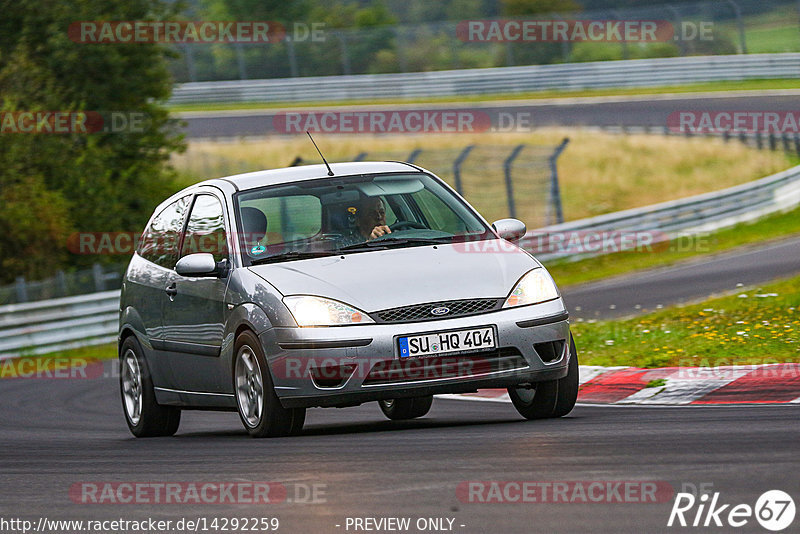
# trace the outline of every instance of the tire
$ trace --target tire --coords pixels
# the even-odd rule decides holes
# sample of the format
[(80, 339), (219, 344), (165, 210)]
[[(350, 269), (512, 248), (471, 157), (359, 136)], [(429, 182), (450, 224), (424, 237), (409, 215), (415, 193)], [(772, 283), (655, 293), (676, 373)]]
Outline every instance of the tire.
[(123, 409), (128, 427), (133, 435), (140, 438), (147, 437), (170, 436), (175, 434), (180, 424), (181, 412), (180, 408), (169, 406), (160, 406), (156, 401), (151, 375), (140, 345), (134, 336), (128, 336), (120, 347), (120, 390)]
[(253, 438), (280, 437), (299, 434), (304, 424), (305, 416), (305, 408), (284, 408), (277, 397), (266, 360), (260, 342), (252, 332), (244, 332), (236, 339), (233, 381), (234, 390), (239, 415), (246, 430)]
[(391, 399), (379, 401), (380, 408), (386, 417), (392, 420), (406, 420), (421, 417), (427, 414), (431, 407), (433, 400), (433, 396), (424, 396), (426, 397)]
[(570, 348), (568, 366), (568, 373), (564, 378), (536, 383), (534, 388), (508, 388), (508, 392), (514, 406), (521, 415), (529, 420), (547, 418), (555, 418), (564, 416), (570, 413), (576, 403), (579, 383), (579, 374), (578, 357), (574, 339), (570, 335)]

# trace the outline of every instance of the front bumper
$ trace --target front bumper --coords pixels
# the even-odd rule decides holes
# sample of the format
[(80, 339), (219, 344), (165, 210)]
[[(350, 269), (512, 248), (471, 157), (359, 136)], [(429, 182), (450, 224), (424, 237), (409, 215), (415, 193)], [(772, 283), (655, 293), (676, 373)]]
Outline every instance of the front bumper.
[[(382, 399), (469, 392), (482, 388), (498, 388), (561, 378), (566, 375), (569, 355), (569, 321), (562, 299), (540, 304), (500, 310), (473, 316), (422, 322), (318, 328), (271, 328), (260, 335), (267, 356), (276, 392), (284, 407), (349, 406)], [(400, 336), (483, 327), (495, 328), (496, 350), (428, 358), (400, 358), (396, 338)]]

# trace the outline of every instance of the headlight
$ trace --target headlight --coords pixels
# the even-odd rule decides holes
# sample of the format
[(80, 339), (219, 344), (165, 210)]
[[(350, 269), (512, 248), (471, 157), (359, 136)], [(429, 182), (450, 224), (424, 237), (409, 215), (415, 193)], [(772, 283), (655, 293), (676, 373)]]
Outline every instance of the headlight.
[(311, 296), (286, 296), (283, 301), (289, 309), (299, 327), (322, 326), (332, 326), (375, 323), (372, 319), (365, 313), (343, 303), (326, 298)]
[(504, 303), (502, 308), (534, 304), (539, 303), (558, 298), (558, 291), (555, 284), (547, 271), (542, 268), (536, 268), (523, 276), (519, 281)]

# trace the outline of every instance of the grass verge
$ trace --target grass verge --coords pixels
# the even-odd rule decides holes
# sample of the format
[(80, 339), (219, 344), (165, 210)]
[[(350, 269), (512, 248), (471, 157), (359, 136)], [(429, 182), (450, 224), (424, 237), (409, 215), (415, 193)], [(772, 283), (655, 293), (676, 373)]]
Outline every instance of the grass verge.
[(486, 95), (467, 95), (417, 98), (409, 99), (392, 99), (301, 102), (247, 102), (235, 103), (231, 102), (180, 104), (168, 106), (169, 110), (174, 113), (187, 112), (295, 108), (307, 108), (346, 105), (350, 106), (361, 105), (444, 103), (461, 102), (465, 103), (488, 102), (499, 100), (528, 100), (562, 98), (645, 95), (693, 93), (702, 92), (747, 91), (794, 89), (800, 88), (800, 79), (764, 79), (758, 80), (712, 82), (674, 86), (631, 88), (613, 88), (576, 90), (572, 91), (558, 90), (518, 93), (505, 93)]
[(712, 233), (675, 239), (662, 246), (654, 246), (653, 252), (622, 252), (593, 257), (571, 262), (560, 260), (545, 263), (560, 288), (580, 284), (651, 268), (668, 266), (684, 261), (721, 253), (741, 246), (761, 244), (768, 241), (800, 234), (800, 207), (788, 212), (772, 215), (751, 223), (745, 223)]
[(579, 322), (572, 326), (582, 365), (613, 366), (623, 365), (647, 368), (676, 366), (697, 367), (788, 362), (800, 362), (800, 276), (762, 286), (743, 289), (737, 294), (708, 300), (698, 304), (680, 307), (674, 307), (639, 317), (624, 320)]

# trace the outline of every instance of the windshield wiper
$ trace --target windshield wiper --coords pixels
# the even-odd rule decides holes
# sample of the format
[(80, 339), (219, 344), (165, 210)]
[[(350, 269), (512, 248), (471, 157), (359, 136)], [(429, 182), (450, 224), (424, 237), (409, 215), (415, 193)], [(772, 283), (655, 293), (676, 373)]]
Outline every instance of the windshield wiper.
[(382, 241), (376, 241), (366, 241), (359, 243), (344, 246), (337, 249), (340, 251), (351, 251), (363, 249), (388, 248), (386, 243)]
[(297, 260), (301, 259), (325, 257), (338, 254), (336, 251), (301, 251), (295, 250), (282, 253), (271, 255), (263, 258), (251, 259), (251, 264), (254, 265), (287, 260)]
[(399, 245), (401, 246), (411, 244), (437, 244), (448, 243), (453, 239), (448, 236), (434, 238), (424, 238), (402, 237), (395, 238), (391, 237), (373, 240), (346, 246), (338, 248), (341, 251), (349, 251), (363, 249), (388, 248), (394, 247)]

